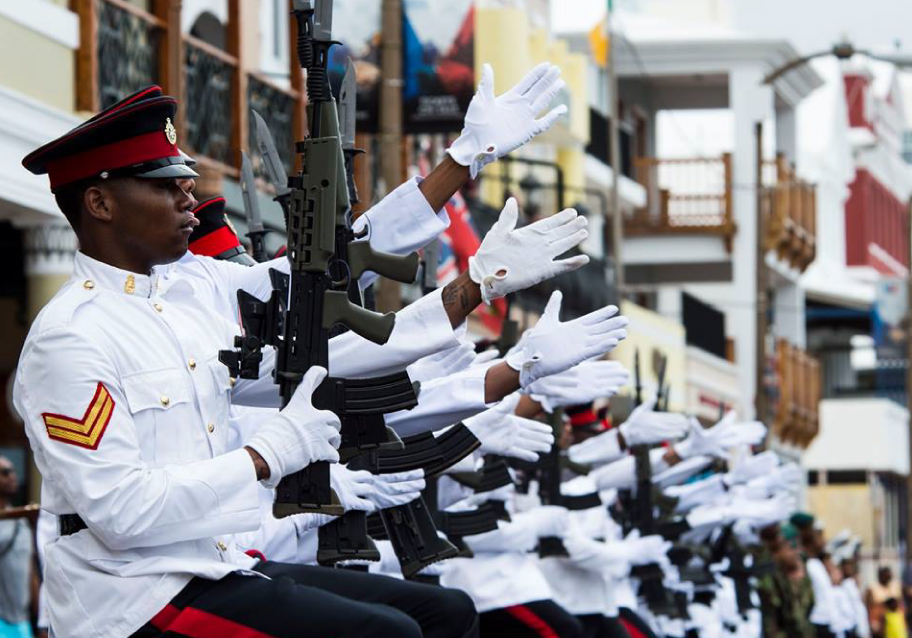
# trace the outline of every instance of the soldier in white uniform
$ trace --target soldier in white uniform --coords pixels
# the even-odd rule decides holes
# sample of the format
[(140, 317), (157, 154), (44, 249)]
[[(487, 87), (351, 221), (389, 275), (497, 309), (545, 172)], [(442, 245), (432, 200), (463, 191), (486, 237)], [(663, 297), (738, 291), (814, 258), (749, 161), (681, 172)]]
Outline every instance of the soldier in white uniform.
[[(287, 407), (264, 422), (245, 448), (226, 452), (229, 403), (278, 406), (278, 396), (265, 368), (263, 380), (234, 382), (217, 359), (217, 351), (230, 345), (239, 328), (209, 308), (232, 298), (240, 287), (262, 298), (268, 288), (267, 265), (251, 268), (215, 262), (192, 274), (172, 263), (184, 256), (195, 221), (190, 211), (196, 201), (184, 187), (195, 174), (179, 154), (174, 123), (177, 102), (151, 86), (29, 155), (22, 163), (35, 174), (49, 174), (52, 191), (81, 241), (72, 278), (34, 321), (19, 363), (14, 395), (43, 478), (42, 505), (60, 518), (62, 536), (47, 545), (45, 573), (51, 629), (57, 636), (152, 636), (167, 632), (196, 636), (462, 636), (472, 631), (476, 617), (470, 600), (459, 592), (337, 570), (259, 562), (238, 550), (231, 535), (260, 526), (257, 480), (268, 486), (315, 461), (337, 461), (339, 418), (310, 404), (310, 393), (326, 373), (312, 368)], [(515, 206), (480, 248), (469, 271), (441, 292), (442, 309), (455, 327), (476, 305), (585, 264), (585, 257), (551, 260), (586, 238), (585, 221), (567, 210), (531, 232), (514, 231)], [(493, 97), (466, 128), (437, 183), (458, 171), (477, 170), (549, 126), (558, 115), (538, 120), (534, 117), (560, 87), (553, 66), (534, 71), (500, 106)], [(579, 327), (558, 322), (510, 363), (488, 374), (493, 398), (578, 362), (608, 341), (607, 315), (591, 323), (585, 343), (569, 348)], [(482, 85), (487, 99), (492, 80), (487, 69)]]

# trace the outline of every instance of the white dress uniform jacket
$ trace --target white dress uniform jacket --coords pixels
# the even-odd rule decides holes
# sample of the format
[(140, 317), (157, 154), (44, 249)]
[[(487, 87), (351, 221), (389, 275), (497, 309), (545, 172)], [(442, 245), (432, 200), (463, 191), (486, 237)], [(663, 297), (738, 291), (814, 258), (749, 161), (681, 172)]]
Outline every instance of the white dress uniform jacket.
[(208, 290), (177, 277), (144, 276), (122, 271), (77, 252), (73, 277), (36, 318), (22, 351), (14, 390), (14, 403), (23, 420), (42, 477), (42, 506), (55, 515), (78, 513), (90, 528), (52, 541), (45, 549), (45, 574), (50, 624), (57, 636), (128, 636), (161, 610), (195, 575), (216, 580), (231, 572), (249, 569), (255, 562), (236, 549), (230, 534), (257, 529), (260, 521), (254, 466), (245, 450), (226, 453), (229, 393), (260, 381), (233, 384), (216, 353), (231, 343), (237, 328), (209, 309), (212, 290), (228, 293), (245, 284), (256, 295), (250, 269), (227, 266), (212, 273), (219, 277)]

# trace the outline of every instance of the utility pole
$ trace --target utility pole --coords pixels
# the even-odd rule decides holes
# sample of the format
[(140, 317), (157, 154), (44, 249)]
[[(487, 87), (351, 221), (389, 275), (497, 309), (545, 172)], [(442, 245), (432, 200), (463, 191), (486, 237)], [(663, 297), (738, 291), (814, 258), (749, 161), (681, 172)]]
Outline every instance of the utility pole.
[(615, 63), (617, 48), (616, 39), (612, 27), (613, 0), (607, 0), (606, 26), (609, 43), (609, 48), (607, 62), (608, 87), (610, 103), (609, 142), (609, 156), (611, 161), (612, 179), (610, 190), (610, 195), (612, 222), (612, 246), (615, 275), (615, 283), (619, 301), (623, 296), (625, 284), (624, 268), (622, 254), (623, 230), (623, 217), (620, 209), (619, 192), (618, 188), (621, 171), (621, 165), (619, 135), (619, 121), (620, 113), (617, 76)]
[(756, 419), (766, 423), (767, 413), (766, 387), (764, 381), (766, 366), (766, 344), (768, 299), (767, 300), (768, 276), (765, 260), (766, 254), (765, 242), (766, 238), (766, 222), (764, 214), (763, 159), (763, 122), (756, 122), (755, 127), (756, 161), (756, 255), (755, 259), (756, 279), (756, 374), (755, 403)]
[[(907, 277), (906, 319), (905, 323), (907, 352), (905, 375), (907, 397), (906, 398), (906, 407), (910, 415), (909, 428), (909, 457), (912, 461), (912, 316), (909, 315), (912, 308), (912, 271)], [(907, 562), (912, 560), (912, 505), (908, 502), (912, 494), (912, 470), (907, 477), (906, 496), (904, 500), (906, 509), (905, 546), (905, 555)], [(908, 256), (908, 263), (912, 269), (912, 200), (907, 205), (907, 219), (909, 224), (907, 228)]]
[[(381, 175), (386, 193), (390, 192), (400, 183), (403, 171), (402, 133), (402, 89), (403, 85), (402, 70), (402, 0), (382, 0), (381, 11), (381, 69), (382, 77), (380, 97), (380, 131)], [(376, 298), (377, 310), (382, 312), (399, 310), (401, 306), (400, 283), (382, 277), (378, 282)]]

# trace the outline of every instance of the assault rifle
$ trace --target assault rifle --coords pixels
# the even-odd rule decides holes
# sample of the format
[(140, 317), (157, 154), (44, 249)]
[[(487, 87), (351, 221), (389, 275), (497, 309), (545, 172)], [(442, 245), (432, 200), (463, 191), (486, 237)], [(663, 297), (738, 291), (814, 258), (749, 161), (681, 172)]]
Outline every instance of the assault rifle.
[[(635, 459), (635, 470), (636, 474), (635, 493), (627, 495), (625, 499), (629, 513), (629, 521), (631, 528), (637, 528), (643, 536), (658, 533), (653, 502), (652, 468), (649, 447), (645, 445), (632, 446), (630, 450)], [(641, 583), (640, 592), (654, 614), (674, 617), (678, 610), (674, 597), (664, 586), (663, 581), (664, 574), (660, 566), (656, 563), (634, 566), (631, 570), (631, 575), (639, 579)], [(636, 407), (640, 405), (642, 397), (641, 393), (642, 387), (639, 362), (639, 354), (638, 349), (635, 353), (635, 371)], [(660, 372), (658, 392), (660, 393), (664, 372)]]
[(264, 238), (266, 231), (262, 222), (252, 165), (246, 152), (241, 151), (242, 163), (240, 177), (240, 183), (248, 228), (247, 237), (251, 240), (252, 256), (255, 261), (261, 263), (267, 260)]
[[(509, 465), (525, 473), (524, 483), (528, 484), (533, 478), (537, 480), (539, 487), (539, 494), (542, 504), (560, 506), (572, 511), (601, 507), (603, 504), (597, 492), (579, 495), (566, 495), (561, 492), (562, 470), (566, 464), (559, 444), (563, 430), (563, 410), (557, 408), (547, 418), (553, 429), (554, 443), (549, 452), (542, 454), (537, 462), (532, 463), (511, 459)], [(542, 537), (539, 542), (538, 551), (540, 558), (548, 557), (569, 556), (560, 537)]]
[[(327, 54), (330, 46), (331, 2), (319, 2), (316, 10), (308, 0), (295, 0), (294, 7), (298, 25), (298, 52), (301, 65), (308, 70), (308, 84), (310, 136), (296, 145), (302, 157), (302, 173), (287, 179), (286, 187), (277, 186), (277, 196), (287, 215), (289, 276), (273, 269), (269, 273), (274, 288), (269, 300), (264, 302), (243, 291), (237, 292), (244, 335), (235, 339), (236, 350), (220, 351), (220, 360), (228, 366), (235, 377), (258, 378), (263, 345), (276, 346), (275, 380), (279, 384), (283, 407), (287, 405), (305, 372), (314, 365), (328, 366), (328, 341), (331, 328), (340, 322), (363, 337), (380, 344), (387, 342), (396, 318), (392, 313), (382, 316), (352, 304), (348, 297), (349, 280), (336, 280), (330, 274), (330, 269), (344, 266), (335, 254), (337, 226), (349, 208), (337, 117), (326, 73)], [(314, 407), (333, 410), (343, 422), (343, 446), (356, 448), (364, 431), (358, 420), (413, 406), (414, 396), (387, 392), (397, 382), (388, 378), (350, 381), (328, 376), (313, 394)], [(274, 512), (277, 518), (301, 512), (343, 513), (329, 485), (329, 464), (315, 462), (302, 471), (283, 478), (278, 487)], [(384, 267), (361, 263), (362, 267), (380, 272)], [(353, 279), (361, 274), (349, 268)], [(264, 135), (258, 135), (259, 144), (264, 144)]]
[(754, 556), (740, 545), (735, 537), (732, 525), (728, 525), (723, 530), (715, 544), (712, 559), (712, 563), (718, 563), (724, 558), (728, 559), (730, 566), (720, 574), (732, 579), (735, 588), (736, 600), (739, 613), (744, 614), (756, 607), (751, 598), (752, 583), (751, 578), (760, 577), (771, 572), (774, 567), (771, 562), (756, 564)]
[[(380, 513), (380, 517), (386, 527), (397, 528), (387, 535), (392, 539), (394, 550), (403, 564), (417, 570), (452, 553), (452, 548), (442, 542), (428, 517), (428, 511), (419, 504), (409, 503)], [(362, 558), (370, 556), (375, 547), (370, 539), (364, 513), (352, 512), (335, 521), (320, 528), (318, 559), (339, 556)], [(356, 82), (353, 64), (348, 60), (339, 95), (339, 135), (343, 153), (348, 197), (351, 204), (358, 203), (358, 194), (354, 177), (354, 158), (360, 151), (355, 148)], [(364, 469), (376, 473), (380, 471), (379, 450), (402, 451), (406, 446), (391, 429), (385, 428), (381, 415), (374, 415), (379, 421), (361, 429), (362, 436), (352, 444), (358, 456), (350, 462), (350, 467)], [(362, 270), (361, 264), (375, 263), (376, 252), (371, 250), (367, 242), (354, 242), (355, 236), (351, 227), (351, 207), (344, 215), (337, 217), (336, 234), (337, 254), (345, 257), (331, 273), (340, 280), (347, 275), (342, 265), (354, 263), (355, 272)], [(389, 277), (403, 281), (413, 281), (417, 266), (417, 254), (408, 257), (408, 277), (381, 262), (382, 273)], [(348, 296), (355, 305), (365, 305), (358, 281), (349, 275)], [(418, 400), (407, 374), (403, 372), (397, 375), (402, 391), (408, 390), (411, 394), (413, 406)], [(381, 437), (368, 439), (367, 435), (372, 432)], [(413, 538), (413, 530), (425, 536)], [(374, 450), (379, 454), (365, 454), (369, 450)]]

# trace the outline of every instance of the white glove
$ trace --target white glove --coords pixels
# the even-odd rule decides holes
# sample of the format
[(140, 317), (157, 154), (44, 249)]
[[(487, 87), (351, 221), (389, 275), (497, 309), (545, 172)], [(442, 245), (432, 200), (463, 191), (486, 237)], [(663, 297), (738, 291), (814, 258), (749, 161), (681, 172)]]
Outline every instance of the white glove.
[(473, 343), (461, 343), (458, 345), (422, 358), (409, 365), (406, 370), (411, 381), (423, 382), (457, 373), (473, 364), (476, 357)]
[(367, 472), (362, 472), (369, 477), (371, 489), (364, 497), (369, 500), (379, 509), (385, 509), (409, 503), (417, 499), (426, 486), (424, 475), (424, 469), (418, 469), (395, 473), (375, 475)]
[(640, 537), (638, 532), (634, 531), (625, 538), (622, 542), (627, 553), (628, 561), (633, 565), (638, 565), (655, 563), (668, 564), (667, 552), (671, 549), (672, 543), (657, 535), (651, 535)]
[(736, 422), (736, 416), (734, 412), (729, 412), (717, 424), (710, 428), (705, 428), (695, 419), (691, 420), (689, 435), (685, 440), (675, 445), (674, 449), (677, 455), (683, 459), (697, 455), (706, 455), (724, 459), (730, 449), (743, 444), (754, 445), (760, 442), (766, 434), (766, 427), (761, 423), (756, 421), (743, 423)]
[(687, 512), (699, 506), (714, 502), (725, 496), (726, 488), (722, 475), (715, 474), (705, 479), (682, 485), (673, 485), (663, 489), (666, 495), (678, 499), (675, 508), (676, 512)]
[(594, 540), (579, 533), (567, 534), (562, 543), (569, 554), (569, 558), (577, 567), (591, 571), (603, 573), (614, 579), (620, 579), (628, 576), (630, 565), (620, 543), (613, 542), (607, 543)]
[(550, 413), (556, 407), (586, 404), (599, 398), (610, 398), (629, 381), (629, 373), (620, 362), (600, 360), (602, 361), (585, 361), (574, 367), (561, 373), (542, 378), (525, 389), (536, 400), (542, 404), (546, 411)]
[(570, 446), (567, 451), (568, 457), (572, 462), (585, 464), (608, 463), (619, 459), (626, 454), (620, 447), (617, 429), (612, 429), (589, 438), (579, 443)]
[(581, 216), (572, 208), (516, 229), (519, 208), (514, 198), (509, 198), (496, 222), (485, 236), (475, 254), (469, 258), (469, 274), (471, 279), (480, 286), (482, 297), (487, 304), (510, 293), (527, 288), (557, 275), (572, 271), (588, 263), (589, 259), (587, 255), (579, 255), (556, 261), (555, 258), (578, 245), (588, 237), (587, 219)]
[(561, 291), (555, 291), (551, 296), (538, 323), (524, 335), (517, 349), (511, 351), (506, 358), (507, 365), (520, 372), (520, 384), (524, 388), (541, 378), (563, 372), (584, 361), (607, 353), (627, 336), (626, 327), (629, 322), (625, 316), (615, 316), (619, 310), (614, 306), (608, 306), (568, 322), (561, 322), (559, 318), (562, 295)]
[(327, 375), (327, 369), (315, 365), (308, 370), (287, 406), (266, 421), (251, 438), (247, 445), (259, 453), (269, 467), (270, 476), (260, 482), (270, 490), (277, 486), (282, 477), (300, 470), (313, 462), (322, 461), (336, 463), (340, 460), (337, 449), (340, 444), (340, 419), (329, 410), (318, 410), (312, 406), (311, 397), (314, 390)]
[(376, 510), (374, 504), (366, 498), (366, 494), (371, 490), (370, 473), (361, 471), (352, 471), (337, 463), (330, 466), (330, 483), (333, 490), (337, 495), (342, 506), (345, 511), (362, 511), (370, 513)]
[(517, 552), (524, 553), (534, 549), (538, 541), (537, 530), (531, 521), (517, 520), (518, 515), (513, 515), (511, 522), (497, 521), (498, 529), (476, 535), (465, 536), (464, 540), (471, 550), (476, 553), (510, 553)]
[(468, 107), (462, 132), (447, 151), (458, 164), (469, 167), (473, 180), (484, 166), (513, 151), (552, 126), (559, 116), (567, 111), (566, 106), (560, 104), (538, 120), (535, 116), (544, 109), (564, 86), (559, 68), (548, 63), (542, 63), (529, 72), (517, 85), (499, 97), (494, 96), (494, 72), (489, 64), (484, 64), (477, 92)]
[(766, 474), (751, 479), (745, 486), (750, 496), (760, 498), (796, 491), (796, 487), (802, 482), (802, 473), (799, 467), (793, 463), (787, 463)]
[(543, 505), (529, 511), (513, 515), (513, 520), (531, 526), (537, 538), (548, 537), (564, 537), (569, 530), (570, 519), (568, 510), (562, 507), (551, 505)]
[(544, 423), (520, 417), (513, 414), (521, 396), (517, 392), (500, 402), (497, 406), (474, 417), (464, 419), (463, 423), (481, 443), (481, 449), (483, 453), (507, 456), (530, 462), (538, 461), (539, 453), (549, 452), (554, 442), (552, 428)]
[(595, 571), (604, 571), (614, 578), (623, 578), (627, 576), (631, 565), (657, 563), (668, 564), (667, 552), (673, 544), (656, 535), (641, 537), (635, 529), (626, 539), (607, 543), (595, 541), (584, 537), (577, 533), (569, 534), (564, 538), (564, 545), (573, 561), (583, 566), (588, 565)]
[(626, 421), (618, 427), (628, 446), (633, 446), (643, 444), (653, 444), (679, 438), (686, 433), (688, 425), (688, 420), (686, 416), (681, 414), (653, 411), (658, 400), (654, 397), (635, 408)]
[(498, 349), (491, 348), (493, 349), (486, 350), (476, 355), (470, 366), (486, 365), (495, 361), (500, 357)]
[(779, 463), (778, 455), (773, 450), (768, 450), (758, 454), (743, 459), (735, 467), (724, 475), (725, 483), (729, 486), (745, 484), (755, 478), (766, 476), (775, 471)]
[(755, 500), (743, 498), (733, 498), (731, 502), (724, 507), (725, 514), (729, 522), (745, 522), (758, 528), (785, 520), (795, 509), (795, 499), (790, 495), (781, 495), (773, 498), (761, 500)]
[(390, 474), (375, 475), (366, 471), (352, 471), (341, 465), (336, 464), (331, 466), (331, 486), (338, 496), (345, 511), (353, 510), (371, 512), (409, 503), (419, 497), (421, 492), (425, 487), (424, 471), (420, 469)]

